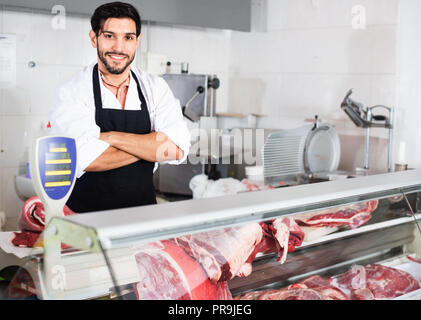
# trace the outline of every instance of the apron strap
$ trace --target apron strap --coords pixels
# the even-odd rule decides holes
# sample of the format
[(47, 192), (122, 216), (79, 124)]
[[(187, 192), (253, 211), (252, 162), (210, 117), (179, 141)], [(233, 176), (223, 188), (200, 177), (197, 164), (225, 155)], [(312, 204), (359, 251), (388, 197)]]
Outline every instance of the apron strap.
[(100, 85), (99, 78), (98, 69), (98, 65), (97, 63), (94, 67), (93, 72), (93, 92), (96, 110), (95, 115), (96, 124), (98, 124), (102, 123), (101, 118), (102, 102)]
[[(146, 100), (145, 98), (138, 79), (136, 75), (133, 70), (131, 70), (131, 74), (137, 85), (138, 95), (141, 102), (141, 110), (142, 112), (146, 112), (147, 115), (146, 115), (150, 122), (150, 117), (147, 106)], [(142, 107), (146, 106), (145, 107), (145, 108)]]
[[(99, 125), (98, 124), (102, 123), (101, 115), (102, 105), (101, 91), (99, 79), (98, 64), (96, 64), (93, 69), (93, 92), (96, 110), (95, 115), (96, 124)], [(138, 95), (141, 102), (141, 109), (142, 109), (144, 113), (146, 110), (147, 116), (149, 119), (149, 114), (148, 112), (146, 100), (141, 89), (141, 87), (138, 79), (133, 70), (131, 70), (131, 74), (137, 85)], [(145, 109), (142, 107), (145, 106)]]

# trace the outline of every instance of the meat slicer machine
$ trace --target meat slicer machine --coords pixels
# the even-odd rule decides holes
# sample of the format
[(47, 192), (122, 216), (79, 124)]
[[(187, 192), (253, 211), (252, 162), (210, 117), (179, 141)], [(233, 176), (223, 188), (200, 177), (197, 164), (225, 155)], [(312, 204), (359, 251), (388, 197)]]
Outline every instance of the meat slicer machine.
[(313, 124), (306, 125), (295, 129), (284, 130), (270, 134), (261, 150), (264, 170), (265, 184), (275, 186), (281, 182), (293, 185), (301, 183), (305, 183), (313, 179), (325, 179), (333, 174), (341, 174), (346, 177), (345, 173), (337, 172), (341, 155), (340, 139), (334, 126), (328, 123), (322, 121), (316, 116)]
[[(351, 88), (346, 95), (341, 105), (341, 109), (345, 112), (356, 126), (362, 128), (366, 128), (365, 154), (364, 161), (364, 170), (369, 170), (370, 133), (371, 128), (387, 128), (389, 133), (388, 140), (388, 149), (387, 168), (390, 173), (392, 170), (392, 155), (393, 133), (393, 129), (394, 109), (386, 106), (380, 105), (364, 108), (363, 104), (357, 102), (350, 98), (353, 92)], [(388, 116), (380, 115), (373, 115), (373, 109), (384, 109), (388, 112)]]
[[(140, 280), (132, 248), (137, 245), (248, 223), (267, 221), (279, 217), (376, 199), (380, 199), (381, 205), (369, 223), (353, 230), (346, 229), (305, 241), (294, 253), (289, 253), (286, 264), (280, 265), (271, 254), (259, 256), (253, 263), (253, 273), (245, 278), (234, 278), (228, 284), (233, 295), (261, 288), (273, 288), (285, 286), (303, 277), (315, 274), (328, 274), (338, 272), (353, 264), (378, 262), (396, 266), (407, 255), (421, 255), (421, 232), (417, 232), (417, 224), (421, 217), (417, 201), (408, 207), (413, 214), (407, 215), (408, 209), (403, 214), (389, 209), (388, 198), (398, 195), (417, 194), (421, 191), (421, 171), (414, 170), (325, 182), (257, 192), (245, 193), (212, 199), (189, 200), (150, 206), (138, 207), (62, 217), (53, 217), (43, 233), (49, 233), (45, 240), (55, 244), (45, 254), (40, 248), (21, 260), (0, 250), (0, 271), (9, 266), (19, 266), (33, 279), (33, 287), (22, 288), (36, 293), (39, 298), (56, 299), (134, 298), (133, 284)], [(46, 261), (55, 261), (56, 267), (48, 269), (51, 275), (46, 275), (43, 266)], [(60, 251), (60, 242), (70, 246), (72, 250)], [(52, 284), (46, 286), (45, 279), (52, 279)]]

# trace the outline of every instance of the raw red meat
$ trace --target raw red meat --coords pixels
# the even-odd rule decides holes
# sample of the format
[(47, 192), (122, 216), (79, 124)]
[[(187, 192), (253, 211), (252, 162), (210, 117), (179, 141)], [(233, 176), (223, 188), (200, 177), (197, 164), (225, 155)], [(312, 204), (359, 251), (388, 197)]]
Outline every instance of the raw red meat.
[(322, 296), (324, 300), (348, 300), (348, 296), (339, 289), (330, 284), (330, 278), (325, 278), (315, 275), (304, 280), (296, 284), (290, 286), (287, 288), (308, 288), (313, 289), (319, 292)]
[(312, 289), (304, 288), (294, 288), (290, 289), (284, 288), (285, 289), (249, 292), (245, 294), (236, 297), (235, 300), (323, 300), (322, 295), (317, 291)]
[(235, 297), (234, 300), (258, 300), (258, 299), (264, 292), (268, 292), (266, 291), (252, 291)]
[(258, 191), (269, 190), (274, 189), (274, 187), (267, 185), (266, 185), (263, 183), (259, 183), (253, 182), (247, 179), (244, 179), (240, 182), (243, 183), (247, 188), (247, 192)]
[(349, 292), (352, 298), (357, 299), (389, 299), (397, 297), (420, 288), (418, 281), (409, 274), (400, 270), (376, 264), (364, 266), (353, 266), (350, 271), (338, 276), (337, 278), (332, 280), (332, 284), (345, 291)]
[[(259, 252), (265, 254), (272, 253), (278, 253), (277, 261), (284, 263), (286, 259), (287, 252), (293, 252), (296, 247), (300, 246), (304, 238), (304, 234), (292, 218), (289, 217), (285, 218), (280, 218), (267, 223), (260, 223), (263, 233), (262, 240), (256, 245), (246, 261), (237, 274), (237, 276), (245, 277), (252, 273), (252, 263)], [(286, 250), (283, 248), (289, 248)]]
[(174, 243), (170, 241), (161, 241), (135, 248), (135, 257), (139, 271), (140, 281), (134, 287), (138, 300), (230, 300), (232, 297), (226, 282), (222, 282), (215, 284), (210, 281), (204, 271), (199, 264)]
[(256, 246), (255, 247), (253, 251), (248, 258), (238, 274), (239, 276), (244, 277), (250, 275), (252, 270), (252, 263), (258, 253), (262, 253), (264, 254), (277, 252), (277, 249), (275, 241), (273, 237), (273, 236), (265, 234), (265, 232), (262, 234), (264, 234), (262, 239), (260, 243)]
[[(19, 221), (19, 229), (23, 231), (42, 232), (45, 226), (45, 211), (44, 206), (38, 197), (33, 197), (28, 200), (24, 203)], [(67, 206), (64, 206), (63, 211), (64, 216), (76, 214), (70, 210)]]
[(354, 300), (375, 300), (375, 298), (371, 290), (367, 288), (363, 288), (365, 289), (361, 289), (353, 290), (351, 295), (351, 299)]
[(251, 262), (249, 258), (254, 252), (257, 245), (261, 242), (263, 234), (261, 226), (257, 223), (250, 224), (195, 234), (193, 235), (180, 237), (173, 240), (201, 265), (206, 272), (210, 280), (214, 282), (231, 280), (235, 275), (246, 276), (251, 273)]
[(378, 207), (378, 200), (371, 201), (349, 205), (302, 214), (295, 216), (295, 219), (298, 224), (303, 226), (320, 227), (329, 227), (342, 226), (346, 225), (353, 229), (357, 228), (371, 219), (371, 213)]
[(38, 294), (35, 284), (31, 276), (27, 270), (20, 268), (13, 278), (9, 285), (8, 292), (8, 298), (15, 299), (23, 299), (37, 296)]
[(305, 279), (301, 281), (298, 283), (304, 285), (309, 288), (322, 287), (330, 286), (330, 279), (328, 278), (324, 278), (318, 275), (316, 275)]
[[(37, 241), (41, 234), (36, 232), (22, 231), (24, 232), (14, 232), (11, 236), (9, 240), (12, 244), (18, 247), (24, 248), (28, 247), (32, 247), (31, 248), (35, 246)], [(42, 246), (39, 244), (37, 244), (37, 246)]]
[(315, 290), (311, 289), (303, 288), (297, 289), (289, 289), (273, 290), (266, 292), (259, 296), (257, 300), (324, 300), (321, 294)]
[(406, 255), (407, 259), (413, 262), (421, 264), (421, 259), (414, 258), (408, 255), (407, 256)]
[[(38, 197), (33, 197), (28, 200), (24, 203), (19, 221), (19, 228), (23, 232), (14, 232), (9, 241), (14, 245), (20, 247), (33, 247), (36, 243), (38, 239), (45, 227), (45, 212), (44, 207), (42, 203)], [(66, 206), (64, 206), (63, 211), (63, 215), (67, 216), (75, 214)], [(63, 244), (62, 247), (64, 249), (69, 248)]]
[(348, 298), (341, 290), (331, 285), (329, 279), (318, 276), (313, 276), (295, 284), (291, 285), (286, 288), (276, 290), (260, 291), (249, 292), (234, 298), (237, 300), (347, 300)]
[(286, 260), (287, 256), (287, 252), (294, 252), (295, 248), (301, 245), (305, 235), (299, 227), (292, 216), (278, 218), (269, 223), (268, 227), (271, 231), (275, 240), (277, 251), (279, 254), (277, 259), (282, 265)]
[[(261, 223), (264, 233), (264, 240), (261, 245), (257, 246), (249, 259), (251, 262), (259, 252), (267, 253), (272, 252), (278, 252), (278, 256), (277, 260), (282, 264), (286, 261), (288, 252), (293, 252), (295, 248), (301, 246), (305, 236), (305, 234), (298, 224), (309, 225), (313, 227), (321, 227), (328, 226), (332, 227), (342, 225), (348, 225), (352, 228), (357, 228), (366, 222), (371, 218), (371, 214), (377, 207), (379, 201), (375, 200), (364, 203), (344, 206), (338, 208), (291, 216), (278, 218), (265, 224)], [(271, 244), (272, 240), (275, 243)]]

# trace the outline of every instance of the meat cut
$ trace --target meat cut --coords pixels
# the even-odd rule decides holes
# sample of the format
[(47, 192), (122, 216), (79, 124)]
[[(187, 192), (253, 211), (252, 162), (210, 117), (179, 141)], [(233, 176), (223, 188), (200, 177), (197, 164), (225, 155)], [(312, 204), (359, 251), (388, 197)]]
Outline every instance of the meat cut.
[(405, 257), (408, 257), (406, 258), (412, 262), (416, 263), (421, 264), (421, 259), (415, 258), (408, 255)]
[(371, 213), (378, 207), (378, 200), (372, 200), (374, 201), (363, 202), (355, 204), (349, 205), (307, 213), (296, 215), (295, 218), (296, 222), (301, 226), (320, 227), (325, 227), (348, 226), (352, 229), (358, 228), (371, 219)]
[(332, 284), (340, 288), (347, 293), (354, 299), (389, 299), (397, 297), (420, 288), (418, 281), (409, 274), (403, 271), (393, 268), (377, 264), (370, 264), (372, 265), (362, 266), (355, 265), (347, 272), (332, 280)]
[(329, 279), (318, 276), (313, 276), (301, 282), (289, 286), (289, 287), (276, 290), (256, 291), (247, 293), (234, 298), (237, 300), (348, 300), (348, 297), (339, 289), (331, 285)]
[(377, 264), (363, 266), (354, 266), (347, 272), (338, 276), (329, 278), (324, 278), (317, 275), (308, 278), (295, 284), (290, 285), (289, 287), (276, 290), (256, 291), (246, 293), (233, 298), (237, 300), (289, 300), (293, 299), (298, 300), (363, 300), (386, 299), (392, 299), (415, 290), (420, 289), (420, 285), (416, 279), (406, 272), (393, 268)]
[[(269, 253), (278, 252), (277, 261), (283, 264), (287, 258), (287, 253), (294, 252), (297, 247), (301, 246), (306, 236), (305, 230), (321, 228), (326, 226), (332, 229), (332, 231), (336, 231), (338, 226), (348, 225), (352, 228), (356, 228), (367, 222), (371, 217), (371, 213), (377, 208), (378, 200), (339, 207), (331, 209), (285, 217), (281, 217), (266, 223), (260, 223), (263, 230), (263, 239), (255, 248), (252, 254), (250, 255), (246, 265), (251, 272), (251, 263), (258, 253)], [(312, 227), (304, 227), (304, 225), (309, 225)]]
[(348, 296), (343, 292), (339, 289), (331, 284), (329, 278), (324, 278), (320, 276), (316, 275), (308, 278), (296, 284), (290, 286), (287, 288), (307, 288), (315, 290), (322, 295), (323, 300), (348, 300)]
[[(41, 242), (37, 244), (37, 241), (45, 227), (45, 211), (44, 206), (41, 201), (38, 197), (34, 197), (29, 199), (24, 203), (19, 221), (19, 228), (22, 232), (14, 232), (8, 241), (14, 245), (20, 247), (33, 247), (37, 245), (41, 246)], [(67, 206), (64, 206), (63, 211), (63, 215), (67, 216), (75, 214), (74, 212), (70, 210)]]
[(289, 216), (287, 217), (277, 218), (267, 225), (271, 231), (275, 240), (276, 246), (278, 250), (278, 256), (277, 261), (283, 264), (286, 260), (288, 252), (294, 252), (295, 248), (300, 246), (304, 238), (304, 234), (295, 221), (293, 217)]
[(42, 242), (40, 241), (37, 243), (40, 237), (41, 233), (35, 232), (25, 231), (21, 231), (23, 232), (13, 232), (13, 233), (9, 239), (9, 242), (13, 244), (13, 245), (17, 247), (24, 248), (42, 247)]
[(230, 300), (232, 297), (226, 282), (212, 283), (208, 278), (206, 274), (199, 264), (174, 243), (170, 241), (160, 241), (134, 248), (135, 257), (139, 273), (140, 281), (133, 286), (138, 300)]
[(230, 280), (236, 276), (245, 277), (251, 274), (252, 270), (252, 263), (258, 253), (268, 253), (277, 252), (278, 256), (277, 260), (282, 264), (286, 261), (287, 252), (293, 252), (297, 246), (300, 246), (304, 238), (304, 234), (291, 216), (276, 219), (268, 223), (255, 223), (185, 236), (174, 239), (174, 242), (178, 245), (201, 265), (206, 272), (210, 280), (214, 282)]
[[(38, 197), (34, 197), (29, 199), (24, 203), (19, 221), (19, 229), (23, 231), (40, 232), (44, 231), (45, 225), (45, 212), (44, 205)], [(75, 214), (74, 212), (70, 210), (67, 206), (64, 206), (63, 211), (64, 216), (67, 216)]]
[(261, 242), (263, 234), (261, 226), (257, 223), (253, 223), (240, 226), (205, 232), (177, 238), (174, 241), (201, 265), (206, 272), (210, 280), (215, 283), (219, 281), (228, 281), (237, 275), (242, 276), (248, 276), (251, 272), (251, 262), (249, 258), (253, 253), (257, 245)]
[(250, 292), (234, 298), (234, 300), (324, 300), (321, 294), (315, 290), (306, 288), (293, 288), (289, 289), (287, 288), (283, 288), (285, 289)]

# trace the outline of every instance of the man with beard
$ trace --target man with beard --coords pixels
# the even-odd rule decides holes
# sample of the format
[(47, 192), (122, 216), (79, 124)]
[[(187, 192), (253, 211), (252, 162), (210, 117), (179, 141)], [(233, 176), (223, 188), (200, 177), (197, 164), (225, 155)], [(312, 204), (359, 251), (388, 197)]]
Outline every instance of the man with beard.
[(119, 2), (114, 2), (97, 7), (91, 19), (92, 29), (89, 34), (92, 46), (97, 49), (97, 62), (83, 70), (58, 89), (50, 114), (51, 129), (54, 134), (70, 136), (76, 138), (78, 157), (78, 171), (75, 186), (67, 204), (70, 209), (79, 213), (155, 204), (156, 200), (153, 183), (153, 174), (157, 162), (165, 162), (178, 165), (186, 159), (190, 146), (190, 134), (184, 121), (179, 103), (174, 97), (166, 82), (162, 78), (150, 75), (132, 66), (141, 36), (141, 21), (139, 13), (132, 5)]

